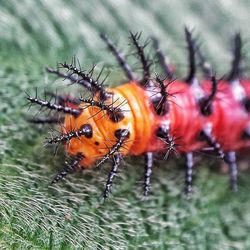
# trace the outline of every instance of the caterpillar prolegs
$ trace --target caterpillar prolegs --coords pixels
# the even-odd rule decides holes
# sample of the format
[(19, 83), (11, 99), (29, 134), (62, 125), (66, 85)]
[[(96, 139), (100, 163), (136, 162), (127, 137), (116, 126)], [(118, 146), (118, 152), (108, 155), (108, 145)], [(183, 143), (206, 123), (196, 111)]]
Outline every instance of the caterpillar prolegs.
[[(93, 78), (94, 67), (87, 73), (76, 66), (75, 62), (70, 64), (62, 63), (58, 69), (47, 68), (47, 71), (61, 78), (68, 79), (71, 83), (80, 85), (92, 94), (90, 98), (52, 95), (56, 97), (56, 103), (34, 97), (26, 97), (30, 102), (54, 111), (64, 113), (64, 117), (60, 121), (53, 117), (49, 117), (33, 120), (36, 123), (63, 123), (60, 135), (46, 140), (47, 144), (65, 144), (65, 151), (73, 157), (72, 163), (67, 163), (51, 182), (56, 183), (65, 177), (68, 173), (73, 172), (78, 168), (89, 168), (95, 165), (99, 166), (111, 159), (112, 165), (103, 195), (105, 199), (108, 195), (114, 178), (123, 158), (129, 155), (139, 156), (143, 155), (145, 159), (144, 195), (148, 195), (150, 188), (150, 180), (154, 164), (155, 154), (164, 153), (167, 158), (171, 150), (185, 156), (186, 167), (185, 180), (185, 193), (190, 194), (192, 190), (193, 162), (193, 152), (204, 150), (208, 148), (228, 165), (231, 187), (235, 192), (237, 188), (237, 164), (236, 155), (250, 148), (250, 81), (243, 78), (242, 57), (242, 40), (239, 32), (235, 35), (231, 70), (226, 76), (218, 80), (189, 30), (185, 27), (185, 34), (188, 50), (189, 69), (186, 77), (181, 80), (177, 80), (172, 66), (167, 64), (163, 53), (159, 48), (157, 39), (153, 39), (153, 43), (159, 63), (167, 77), (163, 78), (152, 74), (152, 62), (144, 51), (148, 43), (140, 44), (140, 34), (130, 34), (130, 39), (142, 68), (142, 76), (138, 77), (133, 71), (123, 55), (106, 35), (101, 33), (101, 37), (117, 60), (128, 79), (126, 83), (114, 88), (105, 88), (99, 77)], [(204, 75), (203, 81), (196, 77), (197, 68), (201, 69)]]

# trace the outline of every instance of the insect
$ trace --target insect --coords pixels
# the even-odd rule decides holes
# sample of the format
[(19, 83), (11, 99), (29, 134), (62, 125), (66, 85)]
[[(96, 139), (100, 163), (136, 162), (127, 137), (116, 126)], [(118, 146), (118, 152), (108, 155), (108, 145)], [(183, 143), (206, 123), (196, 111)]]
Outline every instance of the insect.
[[(189, 68), (187, 77), (182, 80), (175, 79), (175, 73), (167, 62), (155, 38), (153, 42), (160, 65), (167, 78), (162, 79), (158, 76), (152, 76), (152, 62), (145, 53), (145, 44), (140, 44), (140, 34), (130, 34), (130, 38), (142, 67), (142, 77), (140, 78), (134, 73), (122, 54), (117, 49), (111, 40), (105, 35), (101, 33), (101, 37), (117, 60), (128, 79), (126, 83), (114, 88), (105, 88), (98, 78), (93, 78), (93, 69), (87, 73), (76, 67), (76, 63), (68, 64), (63, 62), (58, 69), (47, 68), (48, 72), (69, 80), (72, 83), (80, 85), (91, 93), (91, 98), (73, 98), (69, 96), (56, 96), (57, 103), (29, 96), (27, 98), (30, 102), (54, 111), (64, 113), (63, 124), (60, 135), (47, 140), (48, 144), (64, 144), (66, 152), (74, 157), (71, 163), (67, 163), (63, 169), (54, 178), (52, 183), (56, 183), (78, 168), (89, 168), (95, 165), (100, 166), (108, 160), (112, 159), (112, 167), (108, 177), (103, 195), (104, 199), (108, 196), (115, 176), (123, 158), (128, 155), (145, 156), (144, 196), (148, 195), (150, 188), (150, 181), (156, 153), (163, 152), (167, 157), (172, 150), (185, 157), (185, 193), (190, 194), (192, 190), (193, 174), (193, 156), (195, 151), (208, 149), (212, 151), (228, 165), (230, 176), (230, 182), (232, 190), (237, 191), (237, 172), (236, 155), (250, 148), (250, 82), (242, 78), (242, 39), (238, 32), (234, 38), (234, 56), (230, 72), (222, 80), (217, 80), (205, 58), (188, 28), (185, 28), (185, 34), (188, 50)], [(36, 123), (59, 123), (54, 117), (32, 120)], [(204, 73), (204, 79), (199, 81), (196, 75), (198, 65)]]

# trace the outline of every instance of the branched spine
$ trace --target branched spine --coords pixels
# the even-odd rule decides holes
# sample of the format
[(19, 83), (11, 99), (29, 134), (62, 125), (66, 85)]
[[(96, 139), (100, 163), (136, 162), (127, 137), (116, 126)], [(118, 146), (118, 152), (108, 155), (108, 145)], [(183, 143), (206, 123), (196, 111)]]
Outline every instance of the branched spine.
[(133, 73), (131, 68), (126, 61), (124, 57), (117, 49), (113, 43), (105, 34), (101, 33), (100, 36), (102, 39), (107, 45), (109, 49), (113, 54), (117, 60), (124, 72), (129, 80), (135, 80), (136, 78)]
[(133, 34), (134, 33), (130, 32), (130, 36), (133, 43), (136, 49), (137, 53), (137, 54), (139, 57), (142, 65), (143, 71), (143, 78), (141, 81), (141, 82), (144, 86), (148, 81), (150, 78), (150, 68), (152, 63), (150, 62), (149, 58), (146, 58), (144, 51), (145, 47), (149, 44), (149, 42), (145, 42), (145, 43), (143, 46), (139, 44), (139, 40), (141, 35), (141, 33), (137, 33)]
[(129, 130), (127, 128), (122, 134), (120, 138), (117, 140), (116, 144), (112, 146), (109, 150), (109, 152), (105, 155), (104, 156), (101, 160), (97, 165), (98, 166), (99, 166), (103, 164), (113, 155), (117, 153), (119, 153), (119, 149), (123, 146), (124, 143), (127, 139), (129, 134)]
[(54, 98), (57, 104), (64, 106), (65, 106), (66, 103), (69, 103), (74, 105), (78, 105), (80, 104), (80, 100), (75, 98), (73, 98), (68, 95), (63, 96), (52, 92), (45, 92), (45, 94), (50, 96)]
[(185, 28), (185, 35), (188, 48), (189, 55), (189, 72), (187, 77), (186, 78), (186, 82), (192, 84), (193, 81), (196, 73), (196, 69), (195, 52), (195, 42), (193, 38), (192, 39), (192, 34), (190, 30), (186, 27)]
[(65, 62), (61, 64), (60, 64), (62, 68), (64, 68), (70, 71), (74, 74), (78, 75), (80, 78), (80, 80), (87, 82), (90, 84), (91, 91), (92, 91), (96, 93), (100, 93), (100, 97), (101, 95), (102, 99), (106, 99), (108, 96), (108, 94), (103, 87), (103, 84), (99, 83), (98, 80), (93, 79), (91, 75), (92, 75), (94, 68), (93, 66), (93, 68), (89, 73), (85, 73), (81, 70), (77, 69), (74, 65), (70, 64), (68, 64)]
[(80, 77), (75, 77), (72, 73), (68, 73), (68, 74), (62, 72), (57, 69), (53, 69), (48, 67), (46, 69), (49, 73), (57, 75), (59, 77), (70, 80), (73, 83), (77, 83), (85, 88), (90, 91), (92, 91), (93, 88), (92, 87), (89, 82), (88, 82), (84, 80), (79, 78)]
[(173, 80), (174, 75), (172, 70), (171, 69), (171, 68), (167, 63), (165, 59), (165, 57), (163, 53), (160, 49), (159, 45), (159, 41), (154, 37), (152, 39), (153, 41), (153, 45), (156, 52), (156, 56), (158, 57), (159, 63), (161, 67), (166, 75), (167, 78), (171, 80), (172, 78)]
[(231, 70), (229, 74), (227, 79), (228, 81), (232, 81), (236, 79), (240, 76), (241, 72), (241, 68), (242, 54), (242, 41), (241, 34), (237, 32), (234, 38), (234, 42), (233, 55), (234, 55), (232, 63)]
[(215, 97), (217, 91), (218, 85), (218, 83), (215, 76), (213, 75), (211, 79), (212, 83), (212, 86), (211, 93), (207, 96), (201, 99), (200, 98), (200, 103), (201, 113), (206, 116), (211, 114), (212, 112), (212, 103)]
[(54, 111), (62, 112), (76, 116), (80, 115), (82, 111), (79, 109), (75, 109), (68, 107), (63, 106), (61, 105), (53, 104), (50, 102), (45, 100), (39, 99), (36, 96), (35, 98), (28, 96), (27, 99), (32, 103), (40, 105), (41, 107), (45, 107), (51, 110), (56, 110)]
[(205, 78), (208, 79), (210, 79), (212, 75), (212, 69), (211, 65), (208, 61), (207, 59), (202, 52), (200, 48), (201, 47), (196, 45), (196, 52), (198, 59), (198, 65), (201, 69)]
[(69, 141), (73, 138), (80, 138), (82, 136), (86, 136), (84, 137), (91, 138), (92, 136), (92, 129), (91, 125), (87, 124), (84, 124), (81, 128), (80, 130), (71, 131), (65, 134), (63, 134), (59, 136), (52, 138), (46, 141), (48, 144), (65, 143), (63, 142)]
[(88, 104), (87, 107), (91, 106), (101, 108), (99, 109), (107, 111), (109, 117), (111, 117), (114, 121), (118, 122), (119, 121), (124, 117), (122, 109), (117, 106), (115, 107), (113, 106), (114, 102), (111, 102), (113, 103), (107, 105), (103, 102), (96, 101), (92, 99), (88, 99), (80, 98), (80, 101), (84, 103)]
[(80, 162), (84, 157), (81, 153), (78, 153), (75, 157), (72, 163), (70, 164), (69, 164), (66, 162), (65, 161), (66, 166), (59, 172), (58, 173), (53, 179), (51, 182), (51, 184), (54, 184), (60, 181), (65, 178), (68, 174), (76, 171), (78, 167)]
[(160, 98), (157, 98), (157, 99), (153, 101), (157, 114), (162, 115), (166, 114), (168, 112), (169, 108), (168, 102), (167, 99), (169, 95), (166, 90), (168, 86), (168, 85), (172, 83), (171, 81), (167, 84), (165, 84), (164, 80), (161, 79), (157, 76), (155, 80), (157, 82), (160, 89), (159, 94), (160, 94)]
[(54, 118), (50, 117), (47, 118), (42, 117), (38, 118), (32, 119), (27, 120), (31, 123), (38, 124), (61, 124), (59, 123), (63, 122), (64, 119), (62, 119), (58, 117)]

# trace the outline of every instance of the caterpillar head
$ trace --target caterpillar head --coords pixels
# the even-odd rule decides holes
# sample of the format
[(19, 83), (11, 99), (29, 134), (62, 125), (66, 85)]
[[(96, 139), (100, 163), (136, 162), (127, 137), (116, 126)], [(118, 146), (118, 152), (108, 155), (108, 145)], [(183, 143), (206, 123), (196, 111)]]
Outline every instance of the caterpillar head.
[(90, 167), (95, 162), (99, 160), (107, 159), (113, 155), (119, 153), (126, 155), (132, 144), (133, 138), (133, 115), (130, 111), (130, 107), (127, 101), (119, 91), (113, 90), (107, 90), (110, 95), (105, 101), (100, 101), (100, 97), (97, 93), (92, 99), (81, 99), (81, 102), (78, 107), (82, 110), (81, 114), (77, 116), (66, 115), (64, 123), (63, 134), (66, 134), (72, 131), (80, 131), (85, 130), (84, 136), (80, 136), (70, 139), (66, 146), (66, 151), (72, 155), (82, 154), (83, 158), (79, 165), (85, 168)]

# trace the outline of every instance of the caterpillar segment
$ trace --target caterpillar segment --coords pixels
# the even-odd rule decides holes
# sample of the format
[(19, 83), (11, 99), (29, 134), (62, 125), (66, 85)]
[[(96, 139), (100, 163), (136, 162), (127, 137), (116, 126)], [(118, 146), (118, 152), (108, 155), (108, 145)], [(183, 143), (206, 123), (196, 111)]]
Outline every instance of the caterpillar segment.
[[(122, 159), (128, 155), (138, 156), (145, 155), (144, 192), (145, 197), (150, 191), (150, 183), (155, 155), (160, 152), (165, 153), (165, 159), (172, 151), (185, 156), (185, 193), (189, 196), (192, 191), (194, 152), (201, 151), (209, 146), (217, 156), (228, 164), (230, 176), (230, 183), (232, 190), (237, 191), (237, 173), (236, 154), (250, 149), (250, 118), (249, 114), (250, 108), (250, 81), (241, 78), (240, 69), (241, 55), (241, 39), (239, 33), (235, 37), (234, 57), (228, 79), (217, 81), (210, 68), (203, 65), (208, 65), (189, 29), (185, 27), (185, 33), (188, 49), (189, 69), (187, 77), (183, 80), (173, 80), (173, 73), (171, 66), (167, 65), (157, 41), (153, 41), (160, 64), (170, 79), (162, 79), (158, 76), (152, 78), (150, 68), (152, 62), (143, 50), (148, 43), (141, 45), (139, 40), (140, 34), (130, 34), (130, 38), (142, 67), (142, 75), (141, 79), (134, 73), (122, 54), (118, 51), (113, 43), (107, 36), (102, 34), (101, 37), (117, 60), (129, 80), (124, 84), (113, 88), (104, 88), (102, 83), (92, 77), (94, 68), (87, 74), (73, 64), (61, 64), (62, 68), (66, 69), (68, 73), (63, 73), (59, 69), (55, 70), (49, 68), (48, 72), (67, 79), (73, 83), (79, 84), (92, 93), (91, 99), (78, 98), (77, 102), (71, 102), (66, 98), (65, 105), (59, 108), (43, 99), (27, 97), (30, 102), (51, 109), (52, 106), (55, 111), (63, 111), (65, 115), (61, 133), (58, 137), (48, 139), (47, 144), (56, 144), (63, 143), (68, 154), (74, 157), (73, 163), (68, 165), (54, 178), (53, 184), (78, 168), (90, 168), (94, 165), (100, 166), (111, 158), (113, 164), (108, 177), (103, 195), (104, 198), (108, 197), (114, 178), (117, 174)], [(208, 75), (204, 80), (198, 80), (196, 75), (197, 65), (203, 67), (202, 71)], [(239, 98), (233, 83), (236, 79), (243, 92), (243, 98)]]

